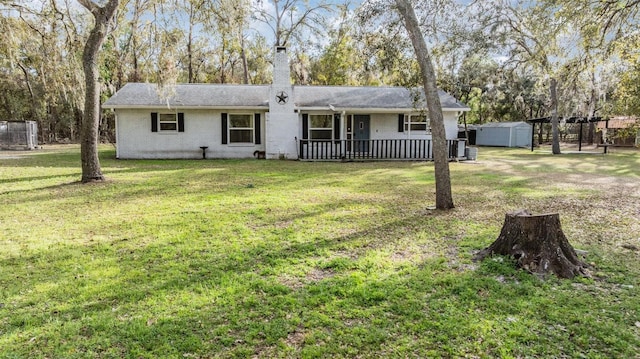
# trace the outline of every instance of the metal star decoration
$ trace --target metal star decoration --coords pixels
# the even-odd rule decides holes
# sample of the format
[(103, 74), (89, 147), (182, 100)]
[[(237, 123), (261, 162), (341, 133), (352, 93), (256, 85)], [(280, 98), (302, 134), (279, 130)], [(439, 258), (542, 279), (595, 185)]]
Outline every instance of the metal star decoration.
[(286, 92), (282, 91), (281, 91), (276, 95), (276, 99), (277, 103), (282, 105), (287, 103), (288, 99), (288, 95)]

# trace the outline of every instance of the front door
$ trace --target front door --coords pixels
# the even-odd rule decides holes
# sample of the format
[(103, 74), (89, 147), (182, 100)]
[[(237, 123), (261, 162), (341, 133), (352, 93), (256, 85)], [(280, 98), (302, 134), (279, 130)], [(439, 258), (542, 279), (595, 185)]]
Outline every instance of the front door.
[(368, 152), (369, 148), (370, 130), (370, 115), (354, 115), (353, 131), (354, 147), (355, 152)]

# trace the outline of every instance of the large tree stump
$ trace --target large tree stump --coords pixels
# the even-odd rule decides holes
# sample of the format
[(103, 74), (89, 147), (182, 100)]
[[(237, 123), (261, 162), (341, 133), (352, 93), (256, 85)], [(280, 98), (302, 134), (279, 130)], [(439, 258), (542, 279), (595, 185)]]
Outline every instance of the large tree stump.
[(572, 278), (579, 275), (589, 277), (590, 274), (586, 264), (580, 261), (574, 249), (569, 243), (562, 230), (558, 213), (533, 215), (525, 209), (506, 214), (504, 223), (499, 237), (488, 247), (479, 252), (474, 258), (475, 262), (493, 254), (510, 256), (515, 259), (518, 266), (534, 274), (544, 276), (549, 273), (553, 273), (561, 278)]

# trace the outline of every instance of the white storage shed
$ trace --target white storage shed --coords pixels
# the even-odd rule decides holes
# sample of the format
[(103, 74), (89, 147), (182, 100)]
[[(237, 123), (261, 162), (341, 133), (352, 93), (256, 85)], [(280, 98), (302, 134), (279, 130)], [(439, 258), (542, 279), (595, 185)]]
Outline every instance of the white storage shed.
[(532, 134), (532, 126), (524, 122), (495, 122), (477, 126), (476, 137), (476, 145), (483, 146), (510, 147), (530, 147)]

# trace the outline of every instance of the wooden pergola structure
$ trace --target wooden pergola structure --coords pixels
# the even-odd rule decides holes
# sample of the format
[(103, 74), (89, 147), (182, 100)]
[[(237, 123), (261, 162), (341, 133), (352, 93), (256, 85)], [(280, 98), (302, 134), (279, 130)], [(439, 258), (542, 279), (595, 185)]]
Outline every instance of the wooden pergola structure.
[[(576, 124), (576, 123), (580, 125), (580, 130), (578, 136), (578, 151), (582, 151), (582, 139), (583, 125), (589, 123), (605, 122), (605, 128), (608, 128), (609, 119), (600, 117), (582, 117), (575, 116), (567, 118), (560, 118), (560, 121), (566, 123)], [(551, 117), (542, 117), (528, 120), (526, 121), (532, 125), (531, 150), (532, 152), (534, 149), (535, 132), (536, 124), (540, 124), (540, 126), (545, 123), (551, 123)], [(604, 147), (605, 154), (607, 150), (607, 147)]]

